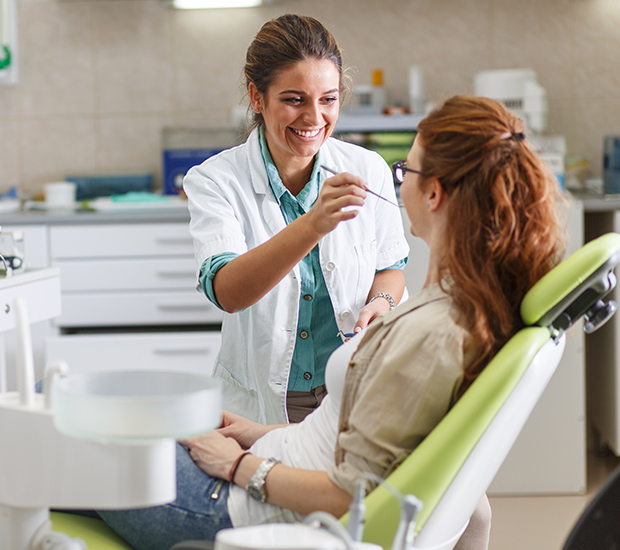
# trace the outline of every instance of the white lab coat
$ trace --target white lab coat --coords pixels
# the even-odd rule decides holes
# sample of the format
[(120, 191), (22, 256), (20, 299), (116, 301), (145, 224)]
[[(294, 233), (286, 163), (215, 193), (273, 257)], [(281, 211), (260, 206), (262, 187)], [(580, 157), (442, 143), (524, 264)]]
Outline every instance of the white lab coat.
[[(256, 421), (269, 424), (287, 422), (286, 395), (290, 368), (296, 339), (300, 293), (300, 272), (298, 265), (256, 304), (236, 314), (224, 314), (222, 329), (222, 345), (212, 374), (222, 381), (225, 409)], [(207, 258), (222, 252), (243, 253), (265, 242), (285, 227), (285, 220), (270, 186), (261, 153), (258, 132), (254, 130), (246, 143), (212, 157), (189, 171), (184, 180), (184, 189), (189, 199), (190, 229), (193, 238), (198, 271)], [(400, 212), (393, 206), (369, 194), (357, 218), (341, 223), (319, 243), (320, 262), (339, 328), (344, 332), (351, 332), (368, 296), (376, 271), (390, 266), (407, 256), (409, 248), (404, 235)], [(385, 161), (377, 154), (360, 147), (331, 138), (321, 148), (321, 162), (340, 172), (346, 171), (361, 176), (373, 190), (396, 202), (392, 174)]]

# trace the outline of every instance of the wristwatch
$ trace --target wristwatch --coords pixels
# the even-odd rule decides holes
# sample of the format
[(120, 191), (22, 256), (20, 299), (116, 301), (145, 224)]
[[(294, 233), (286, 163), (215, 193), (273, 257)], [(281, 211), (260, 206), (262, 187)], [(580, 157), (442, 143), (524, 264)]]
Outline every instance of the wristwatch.
[(246, 487), (246, 490), (251, 497), (260, 502), (265, 502), (267, 497), (265, 489), (265, 484), (267, 476), (271, 470), (280, 460), (273, 458), (267, 458), (259, 466), (256, 471), (250, 479)]

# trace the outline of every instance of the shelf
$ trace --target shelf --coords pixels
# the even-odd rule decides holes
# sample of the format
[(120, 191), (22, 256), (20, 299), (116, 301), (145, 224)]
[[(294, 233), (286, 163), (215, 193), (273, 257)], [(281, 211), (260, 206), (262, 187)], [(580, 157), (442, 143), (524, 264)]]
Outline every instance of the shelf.
[(357, 132), (378, 132), (391, 131), (408, 132), (415, 131), (418, 124), (425, 116), (408, 114), (404, 115), (392, 115), (371, 114), (367, 115), (356, 115), (340, 116), (336, 128), (336, 132), (342, 133)]

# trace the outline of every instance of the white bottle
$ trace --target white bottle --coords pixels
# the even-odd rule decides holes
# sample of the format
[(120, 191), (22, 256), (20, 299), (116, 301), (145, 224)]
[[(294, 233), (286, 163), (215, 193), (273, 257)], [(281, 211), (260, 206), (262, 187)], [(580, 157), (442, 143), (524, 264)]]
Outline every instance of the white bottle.
[(417, 65), (412, 65), (409, 70), (409, 94), (410, 112), (413, 114), (424, 114), (426, 101), (425, 94), (424, 78), (422, 68)]

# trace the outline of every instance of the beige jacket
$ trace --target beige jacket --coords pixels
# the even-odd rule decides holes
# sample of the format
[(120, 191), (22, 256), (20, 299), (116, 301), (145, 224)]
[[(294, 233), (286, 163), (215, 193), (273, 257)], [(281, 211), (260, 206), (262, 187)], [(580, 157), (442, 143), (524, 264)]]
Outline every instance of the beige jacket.
[(353, 495), (359, 472), (371, 472), (384, 478), (402, 462), (443, 417), (452, 405), (466, 365), (471, 359), (469, 333), (455, 322), (456, 310), (451, 298), (436, 284), (423, 290), (393, 311), (375, 320), (369, 327), (348, 367), (340, 412), (340, 424), (335, 453), (336, 466), (329, 474), (331, 481)]

